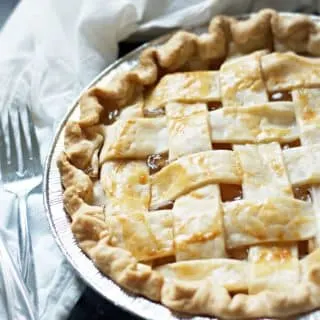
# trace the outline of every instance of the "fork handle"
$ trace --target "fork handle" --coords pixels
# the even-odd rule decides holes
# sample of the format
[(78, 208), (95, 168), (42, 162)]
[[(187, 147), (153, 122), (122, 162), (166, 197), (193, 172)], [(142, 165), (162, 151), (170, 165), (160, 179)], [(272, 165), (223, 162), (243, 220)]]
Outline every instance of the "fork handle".
[(4, 286), (5, 299), (5, 303), (7, 311), (8, 319), (18, 319), (19, 317), (16, 311), (15, 304), (21, 305), (21, 302), (23, 302), (25, 314), (28, 319), (33, 320), (37, 319), (36, 311), (33, 306), (29, 298), (27, 290), (19, 272), (8, 250), (7, 251), (7, 246), (0, 233), (0, 260), (1, 262), (0, 269)]
[(35, 273), (33, 253), (31, 237), (29, 225), (28, 213), (27, 206), (27, 195), (19, 196), (18, 194), (18, 232), (20, 256), (20, 267), (23, 278), (30, 295), (31, 296), (36, 310), (38, 309), (38, 300), (36, 278)]

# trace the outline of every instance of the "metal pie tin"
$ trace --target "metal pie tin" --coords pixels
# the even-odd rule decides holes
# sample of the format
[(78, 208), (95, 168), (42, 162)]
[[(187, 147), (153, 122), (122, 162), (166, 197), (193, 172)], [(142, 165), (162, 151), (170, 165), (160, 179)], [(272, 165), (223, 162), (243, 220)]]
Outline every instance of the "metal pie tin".
[[(79, 119), (79, 110), (78, 103), (81, 95), (105, 76), (109, 77), (113, 77), (115, 73), (122, 72), (130, 69), (137, 65), (141, 52), (148, 47), (158, 46), (166, 42), (173, 35), (170, 33), (145, 44), (126, 55), (109, 66), (103, 71), (84, 89), (76, 100), (72, 103), (57, 130), (48, 154), (45, 167), (43, 196), (46, 213), (53, 235), (57, 243), (64, 255), (84, 282), (95, 290), (111, 303), (127, 311), (146, 319), (154, 320), (158, 319), (165, 320), (181, 320), (185, 319), (202, 320), (216, 319), (199, 316), (188, 316), (175, 313), (159, 303), (153, 302), (143, 297), (132, 294), (123, 289), (110, 279), (99, 271), (93, 263), (78, 246), (71, 230), (71, 222), (63, 207), (63, 191), (60, 179), (60, 175), (56, 164), (57, 158), (64, 149), (64, 128), (67, 121)], [(320, 310), (299, 317), (294, 319), (305, 320), (320, 320)], [(206, 30), (207, 26), (202, 26), (189, 30), (198, 34), (202, 33)], [(316, 22), (320, 23), (320, 18), (316, 16), (310, 15), (311, 19)], [(282, 16), (291, 17), (297, 16), (293, 13), (281, 13)], [(245, 19), (250, 17), (250, 15), (243, 15), (236, 18)]]

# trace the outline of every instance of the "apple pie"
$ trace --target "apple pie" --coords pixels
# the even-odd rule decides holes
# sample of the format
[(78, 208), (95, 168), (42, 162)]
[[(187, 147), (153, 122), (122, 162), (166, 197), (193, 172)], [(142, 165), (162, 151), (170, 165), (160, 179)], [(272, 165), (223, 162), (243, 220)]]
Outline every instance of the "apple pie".
[(267, 8), (244, 21), (225, 16), (213, 17), (207, 33), (198, 35), (185, 31), (176, 32), (166, 44), (144, 50), (137, 65), (132, 69), (101, 80), (88, 90), (79, 100), (80, 118), (66, 123), (64, 141), (65, 147), (58, 161), (64, 192), (64, 207), (71, 220), (71, 228), (80, 247), (101, 271), (125, 289), (163, 304), (172, 310), (197, 315), (206, 315), (227, 318), (285, 317), (320, 308), (320, 57), (320, 28), (312, 19), (304, 15), (288, 17)]

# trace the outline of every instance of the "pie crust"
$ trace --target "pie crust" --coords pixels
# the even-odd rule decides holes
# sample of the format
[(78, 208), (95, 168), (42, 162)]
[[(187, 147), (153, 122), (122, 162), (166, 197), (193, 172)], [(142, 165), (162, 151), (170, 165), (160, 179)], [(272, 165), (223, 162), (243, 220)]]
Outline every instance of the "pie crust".
[(57, 161), (64, 190), (64, 207), (71, 219), (71, 228), (80, 247), (103, 273), (127, 290), (161, 303), (174, 311), (227, 318), (285, 317), (320, 308), (320, 58), (320, 27), (305, 15), (288, 18), (266, 8), (245, 21), (223, 16), (213, 17), (207, 33), (199, 35), (180, 30), (164, 45), (144, 50), (135, 69), (115, 75), (111, 81), (104, 78), (86, 92), (80, 100), (80, 117), (78, 121), (69, 121), (65, 128), (65, 148)]

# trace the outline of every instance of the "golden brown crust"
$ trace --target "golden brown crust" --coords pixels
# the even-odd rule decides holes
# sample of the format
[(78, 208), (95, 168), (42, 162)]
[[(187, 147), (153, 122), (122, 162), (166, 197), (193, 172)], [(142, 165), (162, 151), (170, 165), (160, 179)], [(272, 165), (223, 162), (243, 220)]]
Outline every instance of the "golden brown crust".
[(72, 165), (67, 158), (66, 153), (62, 152), (57, 162), (57, 165), (60, 171), (60, 174), (62, 178), (62, 183), (65, 189), (68, 189), (69, 187), (73, 187), (76, 193), (81, 198), (88, 202), (90, 202), (92, 198), (93, 186), (90, 177), (81, 170)]
[(65, 151), (70, 162), (78, 168), (86, 172), (89, 176), (93, 177), (97, 177), (99, 172), (98, 154), (99, 148), (102, 144), (103, 140), (103, 129), (100, 125), (82, 128), (81, 127), (78, 122), (71, 121), (66, 124), (65, 131), (65, 139), (64, 143), (65, 147)]
[(141, 54), (139, 65), (132, 70), (118, 75), (111, 81), (105, 81), (102, 79), (98, 84), (83, 95), (80, 101), (81, 114), (79, 124), (82, 126), (90, 126), (98, 123), (105, 107), (99, 102), (99, 98), (109, 102), (105, 104), (114, 104), (120, 108), (132, 102), (144, 86), (148, 86), (153, 84), (158, 80), (159, 71), (166, 73), (186, 68), (190, 59), (196, 58), (207, 67), (207, 62), (216, 59), (222, 58), (226, 55), (225, 44), (221, 32), (218, 30), (210, 33), (198, 36), (188, 32), (182, 31), (178, 32), (165, 44), (157, 48), (148, 48)]
[(231, 24), (236, 22), (237, 21), (235, 18), (221, 15), (222, 16), (217, 16), (212, 19), (209, 25), (208, 29), (210, 34), (218, 33), (220, 39), (224, 38), (224, 41), (227, 46), (232, 39), (231, 29), (230, 26)]
[(93, 94), (92, 90), (88, 90), (80, 99), (79, 103), (80, 109), (80, 119), (78, 122), (80, 126), (85, 127), (89, 127), (98, 123), (99, 123), (101, 114), (103, 111), (103, 107), (99, 102), (98, 97)]
[(276, 51), (286, 51), (290, 50), (294, 51), (298, 53), (308, 53), (308, 44), (310, 36), (315, 30), (315, 26), (313, 22), (306, 16), (302, 15), (288, 18), (282, 17), (277, 14), (273, 14), (271, 21), (271, 25), (274, 38), (275, 46)]
[(195, 54), (196, 48), (196, 43), (195, 45), (196, 36), (190, 33), (183, 31), (179, 31), (167, 42), (162, 46), (158, 49), (157, 54), (158, 61), (160, 66), (165, 69), (169, 71), (175, 71), (184, 65), (191, 56)]
[(71, 218), (75, 212), (76, 213), (83, 203), (84, 202), (82, 198), (80, 198), (78, 194), (75, 186), (71, 186), (67, 188), (66, 188), (63, 195), (63, 198), (64, 208)]
[(311, 33), (310, 33), (308, 42), (307, 47), (307, 52), (314, 56), (319, 56), (320, 54), (320, 30), (318, 26), (315, 26), (315, 27)]
[(157, 57), (157, 50), (154, 48), (146, 48), (148, 49), (144, 50), (140, 56), (139, 61), (139, 65), (135, 68), (129, 73), (130, 79), (133, 82), (139, 83), (143, 85), (144, 86), (146, 86), (154, 84), (157, 80), (158, 76)]
[(209, 33), (219, 33), (222, 40), (227, 41), (229, 48), (229, 53), (234, 50), (241, 53), (248, 53), (256, 50), (265, 49), (270, 49), (273, 47), (278, 51), (286, 51), (291, 50), (300, 53), (308, 54), (316, 56), (320, 55), (320, 31), (318, 25), (305, 15), (298, 15), (294, 17), (288, 17), (278, 14), (275, 10), (266, 9), (261, 11), (247, 20), (243, 21), (238, 21), (232, 18), (224, 16), (220, 16), (216, 17), (210, 22)]
[(102, 133), (97, 125), (102, 122), (108, 108), (121, 108), (132, 102), (145, 89), (157, 82), (161, 75), (175, 71), (207, 69), (213, 60), (240, 53), (247, 53), (262, 49), (291, 50), (312, 55), (320, 55), (320, 32), (315, 23), (305, 16), (289, 19), (272, 10), (264, 10), (246, 21), (238, 21), (233, 18), (222, 16), (216, 17), (211, 21), (208, 34), (198, 36), (184, 31), (177, 32), (167, 43), (157, 48), (146, 49), (141, 55), (139, 63), (133, 70), (117, 75), (112, 82), (103, 80), (84, 94), (80, 101), (80, 121), (68, 123), (65, 136), (65, 149), (58, 161), (64, 189), (64, 204), (66, 210), (72, 218), (72, 230), (80, 246), (93, 260), (100, 270), (126, 289), (156, 301), (160, 301), (171, 309), (192, 314), (211, 315), (225, 318), (282, 317), (314, 309), (320, 306), (320, 276), (319, 249), (300, 262), (302, 282), (289, 293), (264, 291), (256, 295), (238, 294), (231, 296), (223, 286), (214, 285), (207, 279), (196, 285), (184, 282), (172, 281), (164, 282), (163, 276), (149, 266), (139, 263), (129, 251), (113, 246), (108, 233), (108, 227), (104, 219), (104, 209), (91, 205), (93, 188), (90, 176), (82, 171), (91, 166), (95, 170), (93, 176), (97, 175), (97, 165), (94, 159), (101, 145)]
[(272, 17), (276, 14), (274, 11), (266, 9), (261, 11), (250, 19), (245, 21), (232, 21), (230, 27), (233, 40), (238, 50), (242, 53), (247, 53), (263, 49), (272, 49), (272, 35), (270, 21)]
[(136, 259), (126, 250), (120, 248), (109, 246), (109, 238), (107, 233), (99, 242), (95, 248), (91, 252), (91, 256), (94, 261), (101, 271), (108, 275), (119, 284), (132, 292), (143, 295), (154, 301), (160, 301), (161, 294), (161, 290), (163, 283), (163, 277), (149, 266), (138, 263)]
[(256, 295), (238, 294), (231, 297), (226, 289), (214, 285), (208, 281), (204, 281), (199, 285), (193, 286), (175, 282), (165, 283), (162, 290), (162, 298), (161, 302), (176, 311), (188, 313), (195, 313), (203, 315), (213, 315), (229, 319), (249, 318), (270, 317), (286, 317), (301, 312), (311, 310), (319, 306), (320, 301), (319, 294), (320, 293), (319, 286), (315, 286), (313, 282), (307, 283), (301, 283), (290, 292), (290, 297), (287, 293), (264, 291)]
[[(100, 238), (100, 234), (107, 228), (107, 226), (103, 219), (102, 219), (92, 214), (95, 212), (89, 212), (88, 214), (83, 212), (75, 217), (72, 222), (71, 227), (72, 231), (80, 246), (85, 253), (89, 255), (89, 251), (96, 246)], [(100, 214), (97, 211), (96, 214)]]

